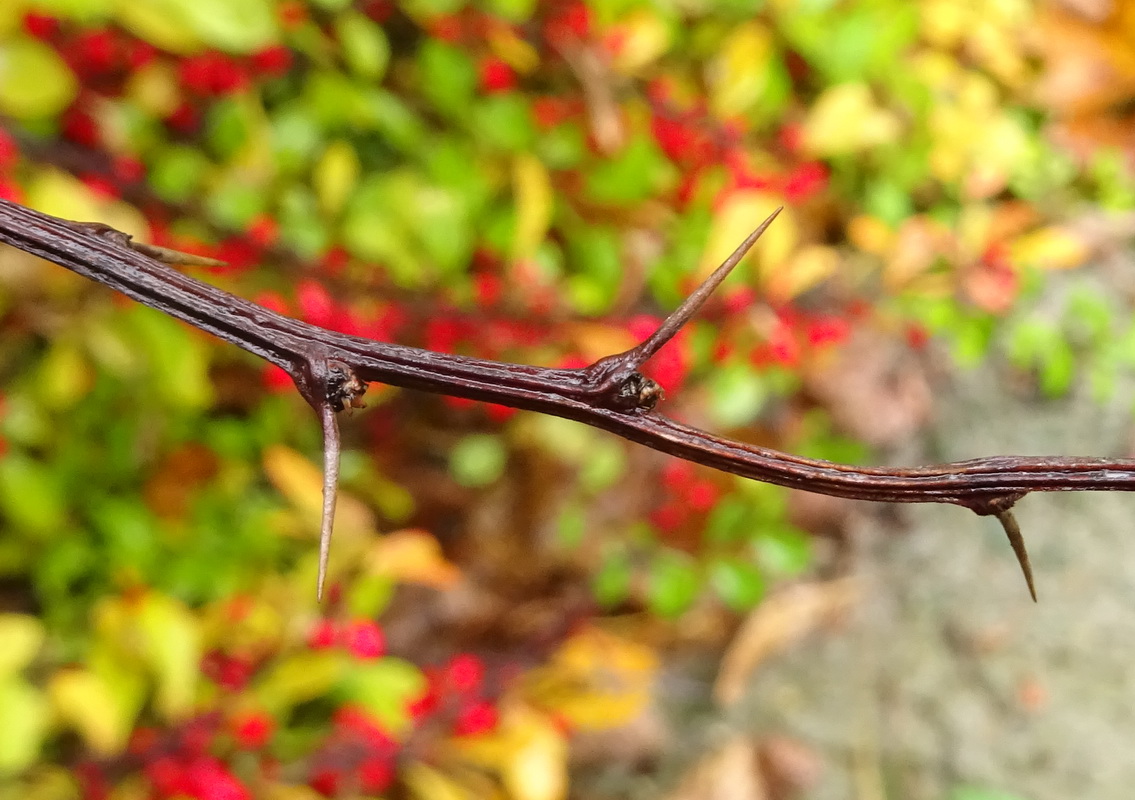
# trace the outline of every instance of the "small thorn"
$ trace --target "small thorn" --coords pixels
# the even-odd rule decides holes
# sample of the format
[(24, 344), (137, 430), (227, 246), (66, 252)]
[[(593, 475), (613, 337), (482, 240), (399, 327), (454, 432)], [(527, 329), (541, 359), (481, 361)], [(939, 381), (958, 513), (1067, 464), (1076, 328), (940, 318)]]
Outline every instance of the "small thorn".
[(783, 209), (779, 206), (745, 239), (725, 261), (688, 296), (678, 308), (667, 317), (656, 331), (646, 340), (623, 355), (624, 368), (632, 370), (636, 369), (657, 352), (679, 331), (700, 308), (710, 296), (747, 254)]
[(319, 405), (324, 440), (323, 489), (323, 496), (317, 588), (317, 599), (322, 602), (327, 572), (337, 497), (337, 491), (340, 463), (340, 435), (335, 412), (330, 403), (324, 402)]
[(1034, 602), (1038, 601), (1030, 561), (1019, 525), (1011, 511), (1007, 510), (997, 511), (995, 515), (1000, 522), (1008, 538), (1024, 576), (1031, 596)]
[(227, 262), (203, 256), (183, 252), (145, 243), (131, 241), (127, 244), (134, 250), (160, 262), (176, 266), (195, 266), (218, 267), (228, 266)]

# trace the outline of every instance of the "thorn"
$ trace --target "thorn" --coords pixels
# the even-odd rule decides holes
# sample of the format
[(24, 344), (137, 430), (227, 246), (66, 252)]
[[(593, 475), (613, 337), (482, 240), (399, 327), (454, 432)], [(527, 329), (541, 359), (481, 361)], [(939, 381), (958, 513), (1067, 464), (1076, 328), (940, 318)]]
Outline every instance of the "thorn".
[(340, 462), (340, 435), (335, 411), (329, 402), (324, 402), (319, 405), (324, 440), (323, 489), (323, 497), (317, 589), (317, 600), (322, 601), (324, 592), (336, 505)]
[(128, 246), (136, 251), (156, 260), (171, 265), (219, 267), (227, 266), (227, 262), (220, 260), (183, 252), (141, 242), (129, 241)]
[(783, 206), (773, 211), (697, 289), (688, 296), (678, 308), (667, 317), (656, 331), (646, 340), (622, 355), (624, 369), (635, 370), (662, 348), (689, 320), (700, 308), (710, 296), (747, 254), (783, 209)]
[(1034, 603), (1038, 601), (1030, 562), (1021, 530), (1018, 523), (1010, 510), (1006, 509), (995, 513), (1007, 536), (1010, 544), (1016, 556)]

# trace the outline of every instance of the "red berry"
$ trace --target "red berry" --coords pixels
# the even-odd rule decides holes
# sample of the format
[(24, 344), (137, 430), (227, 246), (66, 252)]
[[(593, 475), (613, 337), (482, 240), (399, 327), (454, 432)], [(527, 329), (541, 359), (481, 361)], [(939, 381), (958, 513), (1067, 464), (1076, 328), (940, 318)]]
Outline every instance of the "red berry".
[(329, 767), (323, 767), (315, 770), (308, 782), (310, 787), (321, 794), (328, 797), (333, 797), (338, 796), (342, 780), (342, 774), (340, 770)]
[(441, 15), (428, 22), (428, 30), (431, 37), (446, 43), (456, 43), (463, 37), (463, 27), (460, 18), (455, 15)]
[(239, 747), (249, 750), (261, 749), (271, 738), (275, 729), (275, 721), (264, 712), (251, 712), (238, 717), (233, 724), (233, 734)]
[(485, 668), (482, 660), (475, 655), (465, 653), (454, 656), (445, 669), (447, 683), (460, 695), (470, 695), (475, 693), (480, 689), (485, 673)]
[(191, 789), (192, 785), (184, 766), (171, 756), (166, 755), (149, 762), (143, 769), (144, 775), (153, 787), (158, 796), (165, 798), (188, 794)]
[(818, 162), (808, 162), (797, 167), (787, 178), (784, 185), (785, 198), (790, 202), (797, 203), (805, 200), (824, 189), (827, 185), (829, 177), (826, 167)]
[(83, 31), (76, 39), (68, 50), (69, 59), (78, 67), (81, 74), (104, 73), (114, 68), (118, 59), (115, 36), (111, 31), (104, 29)]
[(251, 65), (256, 72), (271, 77), (279, 76), (288, 72), (292, 65), (294, 55), (290, 49), (282, 45), (275, 45), (252, 55), (250, 59)]
[(693, 481), (695, 476), (695, 470), (691, 463), (680, 460), (670, 460), (662, 468), (661, 481), (664, 488), (671, 492), (684, 492)]
[(682, 526), (688, 518), (690, 509), (684, 502), (674, 499), (666, 502), (661, 506), (650, 513), (649, 517), (652, 524), (664, 533), (672, 533)]
[(211, 758), (204, 758), (194, 762), (188, 769), (188, 775), (191, 786), (190, 795), (198, 800), (250, 800), (251, 795), (246, 787), (219, 762)]
[(215, 682), (220, 686), (230, 691), (239, 691), (246, 686), (253, 672), (253, 665), (245, 659), (234, 657), (223, 660)]
[[(317, 622), (308, 635), (307, 642), (309, 647), (316, 650), (328, 649), (334, 646), (337, 642), (339, 638), (339, 634), (336, 624), (329, 620), (324, 619)], [(292, 381), (289, 376), (289, 383)]]
[(154, 46), (143, 40), (134, 40), (129, 43), (126, 52), (126, 60), (129, 67), (132, 71), (138, 70), (154, 61), (158, 55), (158, 51)]
[(494, 729), (498, 723), (498, 713), (496, 707), (485, 701), (477, 701), (466, 706), (459, 712), (453, 728), (455, 734), (459, 736), (470, 736), (485, 733)]
[(6, 172), (15, 166), (19, 160), (20, 154), (19, 146), (14, 138), (4, 130), (0, 129), (0, 172)]
[(191, 134), (199, 127), (201, 120), (200, 115), (195, 106), (187, 102), (182, 102), (165, 120), (166, 124), (175, 131), (184, 134)]
[(112, 169), (115, 177), (120, 183), (127, 184), (134, 184), (139, 182), (145, 178), (145, 166), (141, 161), (135, 158), (124, 156), (119, 156), (114, 159), (112, 163)]
[(846, 320), (838, 317), (824, 316), (810, 322), (806, 325), (805, 336), (810, 346), (817, 348), (841, 343), (847, 339), (850, 334), (850, 325)]
[(482, 61), (480, 68), (480, 84), (483, 91), (487, 93), (494, 93), (508, 91), (514, 89), (517, 84), (516, 75), (510, 66), (499, 58), (489, 57)]
[(368, 620), (358, 620), (349, 624), (344, 633), (344, 643), (347, 649), (357, 658), (366, 659), (380, 658), (385, 652), (385, 640), (381, 629), (375, 622)]
[(323, 327), (329, 327), (333, 323), (336, 316), (335, 302), (327, 290), (322, 284), (310, 279), (301, 280), (296, 289), (297, 302), (302, 318), (309, 323)]
[(251, 221), (247, 228), (247, 234), (253, 243), (262, 247), (267, 247), (274, 243), (279, 234), (278, 225), (274, 219), (266, 215), (259, 215)]
[(585, 38), (591, 31), (591, 11), (586, 3), (577, 1), (572, 3), (547, 21), (544, 27), (545, 38), (549, 41), (555, 43), (562, 43), (568, 40)]
[(30, 36), (40, 39), (50, 39), (58, 32), (60, 24), (57, 18), (42, 13), (28, 12), (23, 16), (23, 28)]
[(61, 122), (62, 133), (65, 138), (74, 143), (85, 147), (94, 148), (98, 147), (100, 140), (100, 134), (98, 126), (93, 116), (83, 108), (73, 106), (63, 114)]
[(687, 494), (687, 501), (691, 509), (697, 512), (702, 513), (709, 511), (715, 506), (720, 497), (720, 489), (710, 480), (699, 480), (691, 485)]
[(0, 178), (0, 198), (12, 202), (21, 203), (24, 197), (22, 189), (18, 185), (12, 181), (4, 178)]
[(394, 779), (394, 769), (389, 757), (373, 755), (366, 758), (360, 766), (358, 774), (362, 791), (369, 794), (375, 794), (385, 791), (392, 783)]

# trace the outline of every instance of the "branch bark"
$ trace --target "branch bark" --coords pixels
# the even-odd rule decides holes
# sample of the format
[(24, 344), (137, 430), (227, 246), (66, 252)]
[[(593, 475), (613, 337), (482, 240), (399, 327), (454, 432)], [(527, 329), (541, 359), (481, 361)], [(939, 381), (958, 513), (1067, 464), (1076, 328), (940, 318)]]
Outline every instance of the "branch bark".
[(325, 513), (321, 537), (321, 588), (333, 512), (338, 444), (334, 413), (358, 403), (369, 381), (501, 404), (579, 421), (673, 456), (755, 480), (845, 498), (883, 502), (956, 504), (1001, 520), (1032, 590), (1031, 572), (1020, 534), (1009, 508), (1030, 491), (1135, 491), (1135, 459), (1002, 456), (913, 468), (858, 467), (802, 457), (723, 438), (683, 424), (654, 411), (662, 388), (637, 370), (687, 322), (776, 217), (774, 212), (643, 344), (580, 369), (543, 368), (440, 353), (347, 335), (291, 319), (178, 272), (167, 262), (176, 259), (130, 240), (129, 236), (102, 224), (67, 221), (0, 199), (0, 241), (53, 262), (236, 345), (286, 370), (320, 418), (325, 434)]

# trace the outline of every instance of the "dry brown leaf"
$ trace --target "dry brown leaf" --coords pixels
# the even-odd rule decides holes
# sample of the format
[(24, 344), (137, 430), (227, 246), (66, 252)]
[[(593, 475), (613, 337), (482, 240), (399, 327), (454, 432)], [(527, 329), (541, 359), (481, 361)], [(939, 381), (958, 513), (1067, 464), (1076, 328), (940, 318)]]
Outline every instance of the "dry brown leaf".
[(794, 644), (816, 629), (845, 613), (860, 592), (858, 582), (850, 577), (832, 581), (794, 585), (770, 596), (748, 616), (726, 652), (714, 688), (714, 697), (722, 706), (730, 706), (740, 699), (756, 668), (764, 661)]
[(759, 765), (756, 745), (751, 739), (740, 737), (726, 744), (722, 749), (703, 758), (686, 776), (679, 786), (666, 800), (767, 800), (768, 796)]
[(892, 336), (863, 327), (856, 330), (845, 346), (825, 360), (821, 361), (805, 375), (805, 385), (809, 393), (828, 410), (839, 429), (875, 447), (889, 446), (903, 441), (919, 430), (928, 420), (932, 406), (932, 392), (921, 367)]

